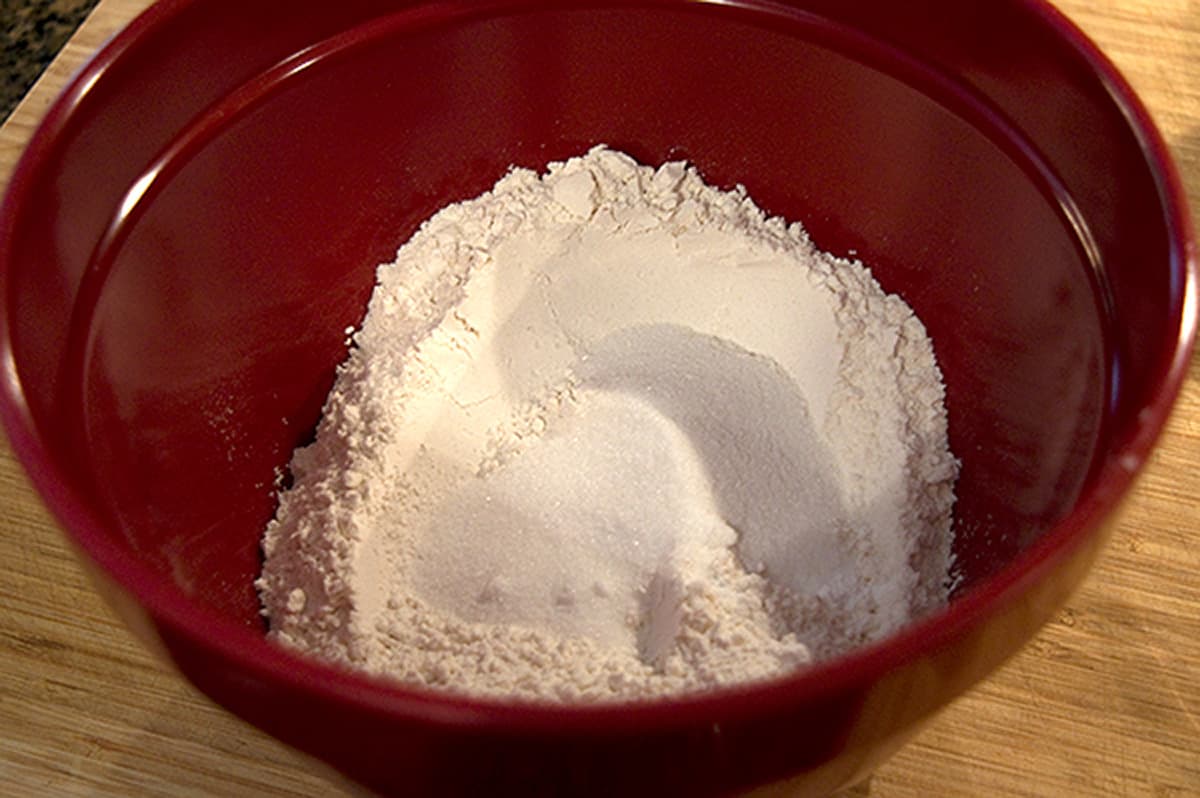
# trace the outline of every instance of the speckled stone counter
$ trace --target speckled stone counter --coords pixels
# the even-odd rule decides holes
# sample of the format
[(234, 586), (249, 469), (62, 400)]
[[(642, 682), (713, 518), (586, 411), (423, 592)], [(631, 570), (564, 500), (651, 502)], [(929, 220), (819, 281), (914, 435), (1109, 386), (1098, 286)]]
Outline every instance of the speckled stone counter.
[(2, 37), (3, 55), (0, 59), (0, 119), (5, 119), (96, 4), (97, 0), (0, 0), (0, 33)]

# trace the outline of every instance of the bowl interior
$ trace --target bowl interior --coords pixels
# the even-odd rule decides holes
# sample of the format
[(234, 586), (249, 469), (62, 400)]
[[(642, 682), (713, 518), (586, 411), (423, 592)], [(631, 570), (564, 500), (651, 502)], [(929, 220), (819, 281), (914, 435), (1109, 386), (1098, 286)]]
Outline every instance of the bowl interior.
[[(1127, 179), (1120, 201), (1094, 175), (1088, 141), (1063, 144), (1074, 108), (1045, 122), (1014, 123), (1019, 103), (969, 87), (922, 53), (862, 35), (832, 18), (780, 10), (649, 2), (639, 7), (398, 11), (324, 33), (323, 43), (301, 53), (297, 31), (265, 34), (277, 54), (302, 53), (271, 68), (205, 65), (232, 88), (164, 111), (164, 118), (191, 120), (159, 131), (159, 158), (110, 156), (111, 175), (71, 168), (98, 152), (119, 152), (135, 132), (128, 123), (73, 130), (45, 206), (52, 220), (14, 240), (32, 266), (11, 274), (13, 352), (34, 421), (107, 524), (110, 545), (137, 559), (204, 606), (251, 628), (262, 624), (252, 582), (260, 566), (259, 535), (273, 512), (275, 487), (294, 447), (310, 436), (352, 327), (361, 320), (377, 267), (438, 207), (483, 192), (513, 164), (537, 169), (603, 142), (650, 164), (686, 158), (714, 185), (743, 185), (764, 210), (803, 223), (821, 248), (864, 259), (886, 289), (903, 294), (930, 331), (946, 381), (952, 450), (963, 460), (956, 510), (956, 552), (964, 591), (996, 572), (1069, 512), (1129, 413), (1144, 400), (1162, 340), (1154, 328), (1174, 299), (1165, 275), (1130, 276), (1136, 261), (1129, 237), (1152, 227), (1157, 199), (1149, 179)], [(982, 39), (952, 47), (982, 75), (1004, 55)], [(1146, 263), (1166, 258), (1162, 234), (1135, 253)], [(154, 93), (126, 80), (128, 102), (149, 102)], [(89, 222), (64, 233), (71, 215)], [(108, 201), (87, 186), (109, 185)]]

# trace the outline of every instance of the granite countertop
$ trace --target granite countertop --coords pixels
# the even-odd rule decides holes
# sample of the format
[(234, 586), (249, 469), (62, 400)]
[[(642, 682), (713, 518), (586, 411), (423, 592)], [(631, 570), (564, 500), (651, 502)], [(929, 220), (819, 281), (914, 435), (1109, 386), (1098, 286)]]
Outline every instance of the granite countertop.
[(0, 28), (4, 52), (0, 59), (0, 120), (6, 119), (95, 5), (98, 0), (3, 0), (0, 4)]

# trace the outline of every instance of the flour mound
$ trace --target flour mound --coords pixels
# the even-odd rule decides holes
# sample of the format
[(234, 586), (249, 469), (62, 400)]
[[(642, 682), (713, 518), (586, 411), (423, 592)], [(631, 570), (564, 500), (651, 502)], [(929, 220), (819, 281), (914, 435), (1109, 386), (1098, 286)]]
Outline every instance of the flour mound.
[(413, 684), (481, 695), (564, 701), (638, 699), (769, 678), (885, 636), (946, 601), (951, 561), (951, 513), (957, 462), (948, 450), (942, 383), (925, 329), (900, 298), (884, 294), (864, 266), (816, 251), (800, 226), (764, 215), (741, 190), (715, 190), (682, 162), (648, 168), (599, 146), (583, 156), (549, 166), (545, 175), (515, 168), (485, 195), (440, 210), (381, 268), (367, 314), (327, 401), (314, 442), (292, 456), (292, 481), (263, 537), (265, 560), (258, 587), (273, 639), (322, 658)]

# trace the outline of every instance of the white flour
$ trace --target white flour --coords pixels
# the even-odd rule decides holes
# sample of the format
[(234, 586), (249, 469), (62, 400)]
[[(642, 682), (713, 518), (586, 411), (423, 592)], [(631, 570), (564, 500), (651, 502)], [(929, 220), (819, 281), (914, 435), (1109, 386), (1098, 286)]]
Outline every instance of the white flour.
[(885, 295), (863, 266), (816, 252), (800, 227), (764, 215), (741, 191), (719, 192), (679, 162), (652, 169), (598, 147), (583, 157), (551, 165), (546, 176), (515, 169), (484, 196), (439, 211), (380, 271), (369, 311), (327, 402), (314, 444), (294, 453), (292, 480), (264, 537), (265, 565), (258, 585), (273, 638), (321, 657), (413, 683), (478, 694), (557, 700), (638, 698), (768, 677), (881, 637), (946, 601), (956, 460), (948, 453), (942, 383), (923, 327), (900, 298)]

